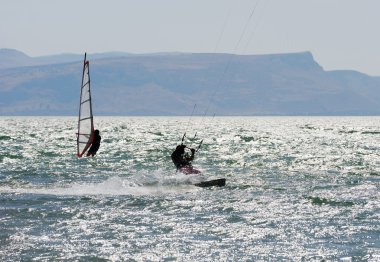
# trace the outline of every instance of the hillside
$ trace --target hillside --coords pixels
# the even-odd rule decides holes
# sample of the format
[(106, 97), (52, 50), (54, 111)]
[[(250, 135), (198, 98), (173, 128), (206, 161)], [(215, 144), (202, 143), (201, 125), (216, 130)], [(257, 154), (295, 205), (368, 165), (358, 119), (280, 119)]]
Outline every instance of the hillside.
[[(256, 55), (201, 54), (170, 54), (132, 55), (123, 53), (89, 54), (92, 89), (95, 115), (190, 115), (194, 104), (198, 104), (196, 114), (203, 115), (208, 106), (208, 114), (227, 115), (380, 115), (380, 78), (370, 76), (354, 71), (325, 71), (313, 58), (310, 52), (288, 54)], [(55, 56), (31, 58), (16, 50), (2, 49), (0, 53), (0, 115), (77, 115), (82, 68), (82, 55), (65, 54)]]

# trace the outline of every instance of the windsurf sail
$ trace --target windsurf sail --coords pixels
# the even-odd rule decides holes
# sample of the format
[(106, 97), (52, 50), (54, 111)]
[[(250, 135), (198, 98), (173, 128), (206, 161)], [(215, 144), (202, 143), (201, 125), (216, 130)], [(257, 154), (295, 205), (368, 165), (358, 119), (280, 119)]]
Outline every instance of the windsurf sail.
[(91, 93), (90, 84), (89, 61), (86, 60), (86, 52), (85, 54), (83, 68), (82, 80), (80, 100), (79, 109), (78, 128), (77, 139), (77, 156), (82, 157), (91, 145), (93, 137), (94, 129), (92, 109)]

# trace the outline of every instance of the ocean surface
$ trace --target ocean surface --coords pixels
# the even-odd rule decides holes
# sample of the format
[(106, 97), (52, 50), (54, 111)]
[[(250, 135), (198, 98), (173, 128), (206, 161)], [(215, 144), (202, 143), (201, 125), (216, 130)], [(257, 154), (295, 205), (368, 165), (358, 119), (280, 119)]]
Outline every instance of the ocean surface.
[[(0, 261), (279, 261), (380, 261), (380, 117), (217, 117), (213, 118), (191, 117), (95, 117), (95, 127), (99, 129), (103, 141), (96, 157), (78, 159), (76, 155), (76, 117), (0, 117)], [(186, 132), (185, 145), (196, 147), (204, 140), (192, 164), (202, 171), (202, 175), (184, 175), (176, 172), (169, 156)], [(202, 188), (191, 185), (195, 182), (215, 178), (227, 178), (226, 187)]]

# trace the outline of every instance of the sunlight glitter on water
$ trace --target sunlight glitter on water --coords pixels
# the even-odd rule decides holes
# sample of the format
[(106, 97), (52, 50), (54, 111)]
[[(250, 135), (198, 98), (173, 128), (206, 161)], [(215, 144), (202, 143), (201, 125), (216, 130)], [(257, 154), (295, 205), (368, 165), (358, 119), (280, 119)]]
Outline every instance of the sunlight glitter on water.
[[(101, 130), (102, 144), (97, 157), (77, 159), (75, 155), (76, 131), (76, 117), (1, 117), (0, 122), (0, 242), (3, 247), (0, 251), (0, 260), (73, 260), (106, 259), (117, 261), (130, 258), (138, 261), (151, 260), (211, 261), (222, 260), (234, 261), (255, 260), (361, 260), (376, 261), (380, 248), (380, 153), (380, 117), (216, 117), (211, 120), (193, 117), (187, 130), (188, 117), (99, 117), (95, 119), (96, 127)], [(193, 165), (203, 171), (203, 178), (227, 177), (227, 185), (223, 188), (204, 189), (191, 186), (198, 178), (177, 174), (170, 159), (170, 153), (180, 141), (185, 131), (191, 139), (197, 131), (195, 141), (185, 140), (186, 144), (195, 147), (205, 139)]]

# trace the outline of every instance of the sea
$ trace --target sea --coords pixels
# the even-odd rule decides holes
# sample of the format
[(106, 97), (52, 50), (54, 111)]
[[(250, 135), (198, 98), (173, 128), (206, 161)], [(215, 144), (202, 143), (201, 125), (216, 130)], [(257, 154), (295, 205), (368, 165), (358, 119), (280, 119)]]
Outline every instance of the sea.
[[(96, 156), (78, 158), (76, 154), (77, 117), (2, 117), (0, 119), (0, 261), (380, 261), (380, 117), (136, 117), (95, 117), (95, 127), (101, 131), (102, 143)], [(186, 175), (177, 173), (169, 155), (183, 139), (183, 143), (198, 150), (192, 165), (203, 172), (199, 175)], [(192, 185), (196, 182), (226, 177), (226, 186), (203, 188)]]

